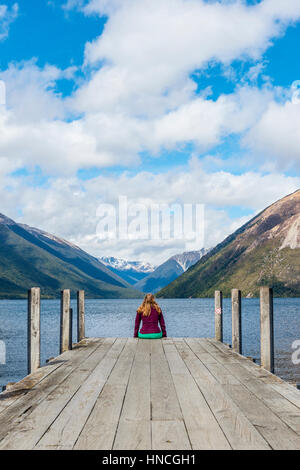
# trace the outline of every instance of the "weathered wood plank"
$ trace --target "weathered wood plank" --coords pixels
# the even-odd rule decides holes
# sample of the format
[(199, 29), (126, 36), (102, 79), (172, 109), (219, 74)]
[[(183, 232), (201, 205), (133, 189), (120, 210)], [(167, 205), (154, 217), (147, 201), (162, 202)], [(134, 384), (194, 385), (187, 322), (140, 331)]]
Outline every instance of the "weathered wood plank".
[(207, 374), (207, 380), (212, 381), (211, 376), (218, 377), (219, 383), (224, 384), (237, 384), (240, 382), (231, 375), (224, 367), (222, 364), (221, 364), (207, 352), (203, 353), (198, 351), (205, 351), (199, 344), (197, 340), (192, 338), (186, 338), (186, 342), (202, 364), (203, 372)]
[(177, 350), (174, 344), (167, 344), (163, 343), (164, 348), (171, 372), (175, 387), (190, 440), (193, 449), (229, 449), (231, 448), (215, 417), (211, 411), (198, 387)]
[(130, 338), (127, 342), (119, 358), (119, 359), (101, 393), (89, 418), (82, 431), (74, 448), (78, 450), (111, 450), (112, 448), (119, 420), (123, 402), (133, 362), (136, 352), (138, 341), (137, 339)]
[[(104, 342), (83, 361), (77, 362), (76, 366), (71, 362), (67, 376), (63, 377), (63, 382), (52, 384), (51, 392), (44, 395), (43, 400), (37, 404), (32, 401), (32, 408), (28, 414), (22, 415), (11, 424), (10, 431), (0, 443), (0, 449), (23, 449), (21, 450), (33, 449), (47, 430), (81, 385), (103, 358), (114, 343), (116, 339), (108, 338), (103, 341)], [(1, 425), (4, 420), (1, 419)], [(57, 372), (61, 371), (60, 367)]]
[[(240, 380), (240, 385), (223, 385), (224, 389), (248, 419), (256, 428), (273, 449), (282, 450), (300, 449), (300, 443), (299, 436), (274, 413), (267, 405), (248, 389), (242, 381), (243, 379), (236, 376)], [(225, 352), (222, 364), (229, 370), (238, 370), (237, 365), (238, 365), (236, 357), (233, 352), (233, 357), (235, 357), (235, 363), (227, 361)], [(209, 341), (207, 341), (207, 349), (214, 354), (213, 348), (217, 350), (218, 354), (222, 352)], [(203, 346), (206, 347), (202, 341)]]
[[(220, 343), (211, 338), (207, 340), (207, 345), (210, 343), (221, 352), (226, 355), (227, 358), (230, 358), (230, 363), (242, 363), (244, 367), (250, 371), (253, 375), (262, 379), (264, 378), (269, 379), (281, 381), (281, 379), (275, 376), (267, 370), (262, 368), (257, 364), (245, 357), (235, 352), (230, 348), (226, 345), (224, 343)], [(211, 351), (215, 351), (212, 348)]]
[(5, 391), (0, 394), (0, 420), (1, 418), (1, 412), (3, 411), (14, 403), (21, 397), (25, 396), (31, 390), (39, 383), (56, 369), (62, 366), (62, 361), (61, 363), (53, 362), (55, 363), (50, 363), (45, 366), (40, 368), (36, 371), (34, 373), (30, 374), (10, 388), (9, 391)]
[(96, 401), (121, 353), (127, 340), (122, 338), (118, 338), (109, 350), (105, 356), (81, 385), (77, 392), (73, 396), (69, 392), (70, 400), (53, 423), (39, 441), (35, 448), (40, 450), (55, 449), (65, 450), (73, 448), (93, 408)]
[(297, 389), (291, 385), (285, 382), (280, 383), (276, 383), (272, 382), (271, 384), (272, 388), (285, 398), (290, 402), (294, 404), (296, 407), (300, 409), (300, 390)]
[[(223, 431), (233, 449), (240, 450), (270, 450), (270, 447), (255, 428), (225, 392), (222, 386), (209, 371), (199, 360), (190, 347), (187, 339), (186, 343), (182, 343), (174, 341), (180, 354), (190, 371), (207, 402)], [(212, 363), (210, 367), (214, 366)]]
[[(87, 357), (92, 354), (94, 350), (98, 348), (102, 341), (101, 339), (88, 339), (76, 346), (74, 352), (68, 351), (52, 361), (46, 366), (40, 369), (33, 374), (26, 377), (12, 388), (10, 392), (3, 392), (0, 396), (0, 403), (2, 403), (2, 409), (3, 414), (0, 414), (0, 440), (5, 436), (22, 417), (26, 416), (55, 388), (71, 373), (73, 369)], [(19, 394), (18, 390), (24, 388), (24, 392)], [(14, 395), (16, 389), (17, 396)]]
[(165, 421), (170, 420), (174, 421), (183, 419), (183, 418), (178, 399), (171, 374), (167, 360), (163, 349), (162, 340), (151, 342), (151, 416), (152, 420)]
[(179, 420), (173, 421), (162, 421), (156, 420), (152, 422), (152, 449), (159, 450), (191, 450), (191, 445), (189, 441), (185, 427), (184, 422)]
[(297, 407), (274, 389), (271, 384), (262, 381), (261, 379), (254, 376), (249, 369), (244, 367), (246, 361), (239, 361), (238, 363), (225, 365), (225, 368), (236, 378), (263, 403), (265, 403), (280, 419), (294, 430), (295, 432), (300, 433), (300, 415)]
[(192, 449), (187, 432), (184, 425), (182, 413), (167, 360), (164, 351), (162, 344), (162, 340), (151, 342), (151, 408), (152, 430), (152, 448), (158, 450)]
[(136, 354), (130, 376), (127, 390), (113, 447), (116, 450), (144, 450), (151, 449), (151, 420), (150, 391), (150, 353), (151, 341), (139, 339)]

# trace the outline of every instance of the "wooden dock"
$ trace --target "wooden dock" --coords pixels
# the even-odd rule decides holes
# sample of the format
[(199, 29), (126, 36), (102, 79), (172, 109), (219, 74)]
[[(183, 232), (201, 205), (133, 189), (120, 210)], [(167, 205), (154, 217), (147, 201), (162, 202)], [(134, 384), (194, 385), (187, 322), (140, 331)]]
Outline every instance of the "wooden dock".
[(214, 339), (184, 338), (170, 338), (159, 340), (144, 340), (129, 338), (92, 338), (83, 340), (71, 350), (65, 352), (0, 395), (0, 449), (65, 449), (142, 450), (235, 449), (300, 449), (300, 391)]

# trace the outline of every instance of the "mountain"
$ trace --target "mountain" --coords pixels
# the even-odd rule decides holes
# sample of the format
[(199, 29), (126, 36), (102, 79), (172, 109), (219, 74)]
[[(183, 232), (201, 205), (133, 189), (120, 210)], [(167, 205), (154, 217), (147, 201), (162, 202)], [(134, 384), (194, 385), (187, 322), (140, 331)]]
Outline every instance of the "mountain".
[(243, 296), (253, 297), (259, 295), (259, 286), (266, 285), (274, 288), (274, 295), (281, 296), (300, 297), (300, 189), (271, 205), (227, 238), (192, 267), (184, 274), (159, 292), (158, 297), (210, 297), (214, 295), (214, 290), (219, 289), (228, 297), (232, 288), (240, 288)]
[(40, 286), (42, 295), (51, 298), (58, 297), (60, 290), (64, 288), (69, 288), (73, 290), (84, 289), (87, 296), (95, 298), (117, 298), (138, 297), (142, 295), (131, 287), (128, 283), (112, 272), (96, 258), (88, 254), (75, 245), (48, 233), (22, 224), (18, 224), (0, 213), (0, 298), (22, 298), (27, 295), (26, 290), (34, 286)]
[(207, 250), (203, 249), (198, 251), (186, 252), (181, 254), (175, 255), (170, 258), (165, 262), (159, 266), (151, 273), (146, 277), (134, 285), (135, 288), (143, 292), (150, 292), (154, 293), (158, 291), (171, 282), (187, 270), (191, 266), (200, 260), (203, 255), (207, 253)]
[(149, 263), (145, 262), (135, 261), (129, 261), (124, 259), (120, 259), (113, 257), (102, 257), (98, 259), (101, 262), (108, 267), (108, 268), (130, 284), (133, 285), (144, 278), (150, 273), (154, 271), (155, 267)]

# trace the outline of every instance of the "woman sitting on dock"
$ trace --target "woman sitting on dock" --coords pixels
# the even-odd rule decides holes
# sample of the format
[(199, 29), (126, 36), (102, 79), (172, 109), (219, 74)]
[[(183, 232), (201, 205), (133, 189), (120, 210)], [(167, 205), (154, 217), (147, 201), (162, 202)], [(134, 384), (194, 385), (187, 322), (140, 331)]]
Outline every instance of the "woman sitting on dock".
[[(150, 339), (155, 339), (165, 337), (167, 336), (166, 331), (165, 323), (161, 308), (158, 305), (153, 294), (146, 294), (142, 303), (137, 311), (135, 323), (134, 336), (135, 337)], [(142, 327), (139, 332), (139, 326), (142, 321)], [(159, 328), (159, 323), (160, 325), (161, 328)]]

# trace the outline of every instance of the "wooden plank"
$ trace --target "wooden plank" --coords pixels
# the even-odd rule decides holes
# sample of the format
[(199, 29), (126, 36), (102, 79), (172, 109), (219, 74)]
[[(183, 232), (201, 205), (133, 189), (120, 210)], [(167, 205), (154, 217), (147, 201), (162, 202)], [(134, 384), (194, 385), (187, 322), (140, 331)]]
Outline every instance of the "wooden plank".
[(156, 420), (152, 422), (152, 449), (157, 450), (180, 450), (182, 451), (191, 449), (191, 447), (187, 434), (185, 427), (184, 422), (179, 420), (173, 421), (162, 421)]
[(164, 350), (168, 361), (180, 405), (191, 444), (193, 449), (205, 450), (214, 449), (229, 449), (231, 448), (227, 440), (216, 419), (186, 366), (179, 354), (174, 344), (170, 344), (163, 343)]
[(9, 391), (5, 391), (0, 394), (0, 420), (1, 418), (1, 412), (3, 411), (14, 403), (22, 396), (24, 396), (46, 377), (50, 374), (56, 369), (63, 365), (61, 363), (50, 363), (40, 368), (33, 373), (27, 376), (23, 379), (10, 388)]
[(166, 357), (165, 356), (161, 340), (151, 342), (151, 397), (152, 441), (152, 449), (161, 450), (192, 449), (187, 432), (183, 422), (183, 417)]
[(281, 382), (283, 383), (272, 383), (271, 385), (273, 389), (283, 396), (289, 401), (299, 408), (300, 408), (300, 391), (291, 385), (285, 382)]
[(137, 348), (138, 340), (134, 338), (129, 338), (121, 354), (119, 359), (98, 399), (92, 412), (79, 437), (74, 448), (78, 450), (111, 450), (113, 445), (114, 440), (127, 387), (130, 373)]
[(236, 377), (250, 391), (262, 402), (267, 406), (285, 423), (296, 432), (300, 434), (300, 414), (298, 408), (279, 393), (272, 388), (271, 384), (261, 381), (261, 379), (254, 376), (249, 369), (244, 367), (246, 361), (241, 361), (238, 363), (225, 365), (226, 369)]
[[(195, 380), (230, 444), (233, 449), (238, 450), (270, 450), (270, 447), (251, 423), (243, 414), (240, 408), (236, 406), (229, 396), (225, 392), (221, 384), (218, 383), (216, 379), (200, 361), (190, 348), (188, 344), (194, 345), (186, 340), (185, 344), (174, 340), (176, 346), (180, 354)], [(215, 366), (210, 363), (210, 367)]]
[[(207, 380), (211, 382), (212, 380), (212, 376), (216, 377), (217, 375), (219, 383), (224, 384), (237, 384), (240, 382), (231, 375), (224, 367), (222, 364), (221, 364), (207, 352), (202, 354), (203, 349), (196, 339), (192, 338), (186, 338), (186, 342), (187, 344), (201, 362), (203, 365), (201, 366), (204, 374), (207, 376)], [(212, 383), (216, 383), (214, 379)], [(200, 352), (198, 351), (200, 347)], [(209, 363), (209, 368), (207, 367)]]
[[(225, 391), (242, 411), (243, 413), (256, 428), (273, 449), (280, 450), (291, 450), (300, 449), (300, 437), (288, 426), (262, 401), (254, 394), (240, 381), (240, 385), (223, 385)], [(229, 370), (237, 370), (237, 363), (226, 361), (226, 354), (224, 353), (225, 358), (223, 358), (222, 364)], [(207, 348), (214, 354), (212, 350), (213, 344), (209, 341), (207, 341)], [(218, 354), (223, 352), (218, 350)]]
[[(258, 365), (244, 356), (240, 355), (240, 354), (233, 351), (228, 346), (223, 343), (216, 342), (215, 340), (210, 338), (206, 342), (207, 346), (210, 344), (224, 354), (229, 358), (231, 363), (242, 363), (244, 367), (248, 369), (255, 377), (270, 379), (281, 382), (280, 378), (275, 376), (267, 370), (262, 368)], [(215, 349), (211, 349), (212, 353), (214, 353)]]
[(97, 349), (82, 362), (70, 369), (68, 374), (61, 383), (55, 382), (51, 391), (39, 404), (32, 403), (32, 410), (29, 415), (23, 415), (12, 424), (10, 433), (0, 442), (0, 449), (23, 449), (21, 450), (33, 449), (46, 431), (82, 384), (107, 353), (116, 340), (108, 337)]
[(225, 385), (224, 387), (226, 391), (241, 409), (247, 417), (255, 426), (262, 436), (263, 436), (273, 449), (278, 450), (300, 450), (300, 437), (285, 424), (262, 402), (245, 387), (241, 383), (241, 386), (233, 385)]
[(151, 426), (150, 387), (150, 349), (151, 341), (139, 339), (136, 354), (130, 376), (127, 390), (113, 447), (114, 450), (144, 450), (151, 449)]
[[(98, 339), (97, 341), (92, 339), (86, 340), (75, 348), (73, 354), (68, 351), (52, 361), (49, 365), (42, 368), (28, 376), (13, 387), (12, 392), (3, 392), (0, 396), (0, 402), (3, 398), (2, 414), (0, 414), (0, 440), (2, 439), (25, 414), (27, 415), (63, 380), (71, 373), (73, 369), (87, 357), (92, 354), (94, 350), (98, 348), (102, 341)], [(18, 393), (18, 388), (27, 387), (28, 385), (28, 389), (25, 388), (24, 393), (14, 395), (14, 390)], [(44, 369), (46, 372), (44, 375)]]
[(202, 338), (198, 339), (197, 340), (204, 350), (211, 355), (212, 359), (213, 357), (218, 362), (222, 364), (229, 363), (227, 362), (235, 363), (236, 361), (235, 357), (232, 355), (231, 350), (227, 349), (229, 350), (225, 352), (223, 352), (215, 348), (213, 344)]
[(81, 385), (77, 392), (73, 396), (69, 393), (69, 401), (57, 418), (40, 440), (35, 448), (39, 450), (56, 449), (62, 450), (73, 449), (74, 446), (106, 382), (121, 353), (127, 340), (123, 338), (118, 338), (102, 360)]
[(183, 418), (175, 388), (161, 340), (157, 341), (151, 341), (151, 414), (152, 420), (164, 421), (169, 420), (175, 421), (178, 420), (183, 420)]
[(28, 291), (28, 375), (36, 371), (40, 366), (40, 288), (33, 288)]

